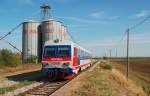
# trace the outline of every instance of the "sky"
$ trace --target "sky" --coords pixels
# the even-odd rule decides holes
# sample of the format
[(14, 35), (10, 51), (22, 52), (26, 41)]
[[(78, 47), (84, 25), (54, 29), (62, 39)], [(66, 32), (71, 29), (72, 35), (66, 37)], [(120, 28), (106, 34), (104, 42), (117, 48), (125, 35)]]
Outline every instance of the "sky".
[[(22, 22), (30, 19), (37, 20), (41, 20), (40, 5), (46, 2), (52, 7), (51, 13), (51, 17), (61, 21), (66, 25), (70, 33), (78, 43), (81, 46), (92, 51), (95, 56), (102, 56), (107, 55), (108, 57), (111, 49), (111, 56), (126, 56), (126, 36), (125, 31), (129, 28), (138, 23), (144, 19), (148, 16), (150, 16), (150, 0), (0, 0), (0, 37)], [(130, 56), (150, 56), (150, 37), (149, 39), (150, 33), (150, 19), (144, 23), (136, 28), (130, 31)], [(6, 40), (12, 43), (21, 49), (21, 27), (12, 34), (5, 39)], [(6, 48), (14, 50), (4, 41), (0, 41), (0, 48)]]

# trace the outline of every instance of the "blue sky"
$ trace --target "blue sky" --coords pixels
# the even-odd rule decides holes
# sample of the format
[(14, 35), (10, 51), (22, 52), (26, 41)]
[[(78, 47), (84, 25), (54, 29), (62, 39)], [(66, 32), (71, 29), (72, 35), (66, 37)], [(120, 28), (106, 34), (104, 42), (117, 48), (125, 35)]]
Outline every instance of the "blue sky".
[[(94, 55), (101, 56), (106, 53), (108, 56), (108, 50), (112, 48), (112, 54), (114, 57), (116, 48), (118, 52), (118, 56), (125, 56), (125, 39), (115, 46), (117, 42), (121, 39), (124, 32), (127, 28), (139, 22), (145, 18), (150, 15), (150, 0), (0, 0), (0, 36), (4, 35), (7, 32), (13, 28), (13, 27), (22, 22), (29, 19), (39, 20), (41, 19), (39, 6), (45, 2), (51, 5), (52, 9), (51, 13), (52, 17), (64, 22), (64, 23), (68, 28), (69, 31), (80, 45), (92, 51)], [(135, 29), (131, 31), (131, 37), (130, 56), (150, 56), (150, 51), (148, 51), (150, 48), (150, 38), (149, 40), (150, 32), (150, 20), (142, 25)], [(20, 28), (7, 38), (7, 40), (17, 45), (17, 47), (21, 48), (21, 28)], [(1, 45), (0, 48), (12, 48), (2, 41), (0, 41)]]

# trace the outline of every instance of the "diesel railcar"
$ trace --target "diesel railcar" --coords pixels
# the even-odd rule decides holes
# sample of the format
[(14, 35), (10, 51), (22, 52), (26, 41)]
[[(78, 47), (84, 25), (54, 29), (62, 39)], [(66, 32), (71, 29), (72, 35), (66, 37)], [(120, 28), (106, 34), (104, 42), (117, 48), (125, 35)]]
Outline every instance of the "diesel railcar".
[(42, 61), (43, 65), (42, 69), (44, 73), (46, 73), (47, 76), (51, 78), (68, 79), (72, 78), (74, 76), (79, 72), (85, 69), (90, 66), (91, 66), (92, 62), (91, 56), (92, 56), (90, 51), (87, 50), (74, 43), (70, 41), (60, 42), (53, 42), (47, 41), (44, 46), (43, 49)]

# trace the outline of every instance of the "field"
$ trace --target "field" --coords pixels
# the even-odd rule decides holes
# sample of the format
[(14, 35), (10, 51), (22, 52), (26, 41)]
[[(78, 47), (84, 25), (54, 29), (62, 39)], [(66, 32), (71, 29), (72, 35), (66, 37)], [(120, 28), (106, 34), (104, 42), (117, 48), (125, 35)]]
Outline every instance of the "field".
[[(143, 90), (149, 95), (147, 96), (150, 96), (150, 58), (132, 58), (130, 59), (129, 72), (129, 78), (134, 81), (137, 85), (142, 86)], [(126, 74), (126, 59), (111, 59), (110, 62), (119, 70), (125, 74)]]

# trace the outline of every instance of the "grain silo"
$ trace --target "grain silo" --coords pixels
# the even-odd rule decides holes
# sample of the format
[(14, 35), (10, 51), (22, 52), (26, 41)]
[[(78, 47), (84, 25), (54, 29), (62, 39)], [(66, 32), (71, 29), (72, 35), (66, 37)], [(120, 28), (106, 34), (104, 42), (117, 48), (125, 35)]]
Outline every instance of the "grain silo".
[(62, 22), (58, 21), (57, 22), (57, 35), (56, 35), (58, 40), (59, 40), (60, 43), (61, 41), (61, 28)]
[(62, 34), (62, 39), (64, 42), (67, 38), (67, 28), (68, 27), (64, 26), (64, 30)]
[(23, 23), (23, 26), (22, 39), (23, 37), (22, 42), (22, 56), (23, 62), (29, 62), (31, 61), (27, 61), (30, 60), (33, 56), (35, 57), (37, 56), (37, 52), (38, 38), (38, 29), (39, 23), (35, 22), (37, 21), (30, 20), (28, 21), (27, 21)]
[(51, 19), (43, 21), (41, 25), (42, 37), (42, 42), (44, 43), (46, 41), (50, 41), (59, 40), (60, 42), (60, 30), (59, 30), (61, 26), (60, 22), (53, 19)]
[(49, 19), (51, 20), (46, 20), (41, 23), (41, 27), (42, 37), (42, 43), (44, 43), (46, 41), (51, 40), (49, 41), (53, 40), (54, 26), (53, 28), (54, 24), (53, 26), (54, 20)]
[(61, 22), (59, 21), (57, 21), (57, 27), (56, 31), (57, 29), (56, 34), (56, 39), (60, 41), (61, 41), (61, 33), (60, 35), (61, 29)]
[(67, 31), (66, 27), (62, 24), (61, 23), (61, 27), (60, 34), (61, 34), (60, 37), (62, 42), (66, 40), (66, 35)]

